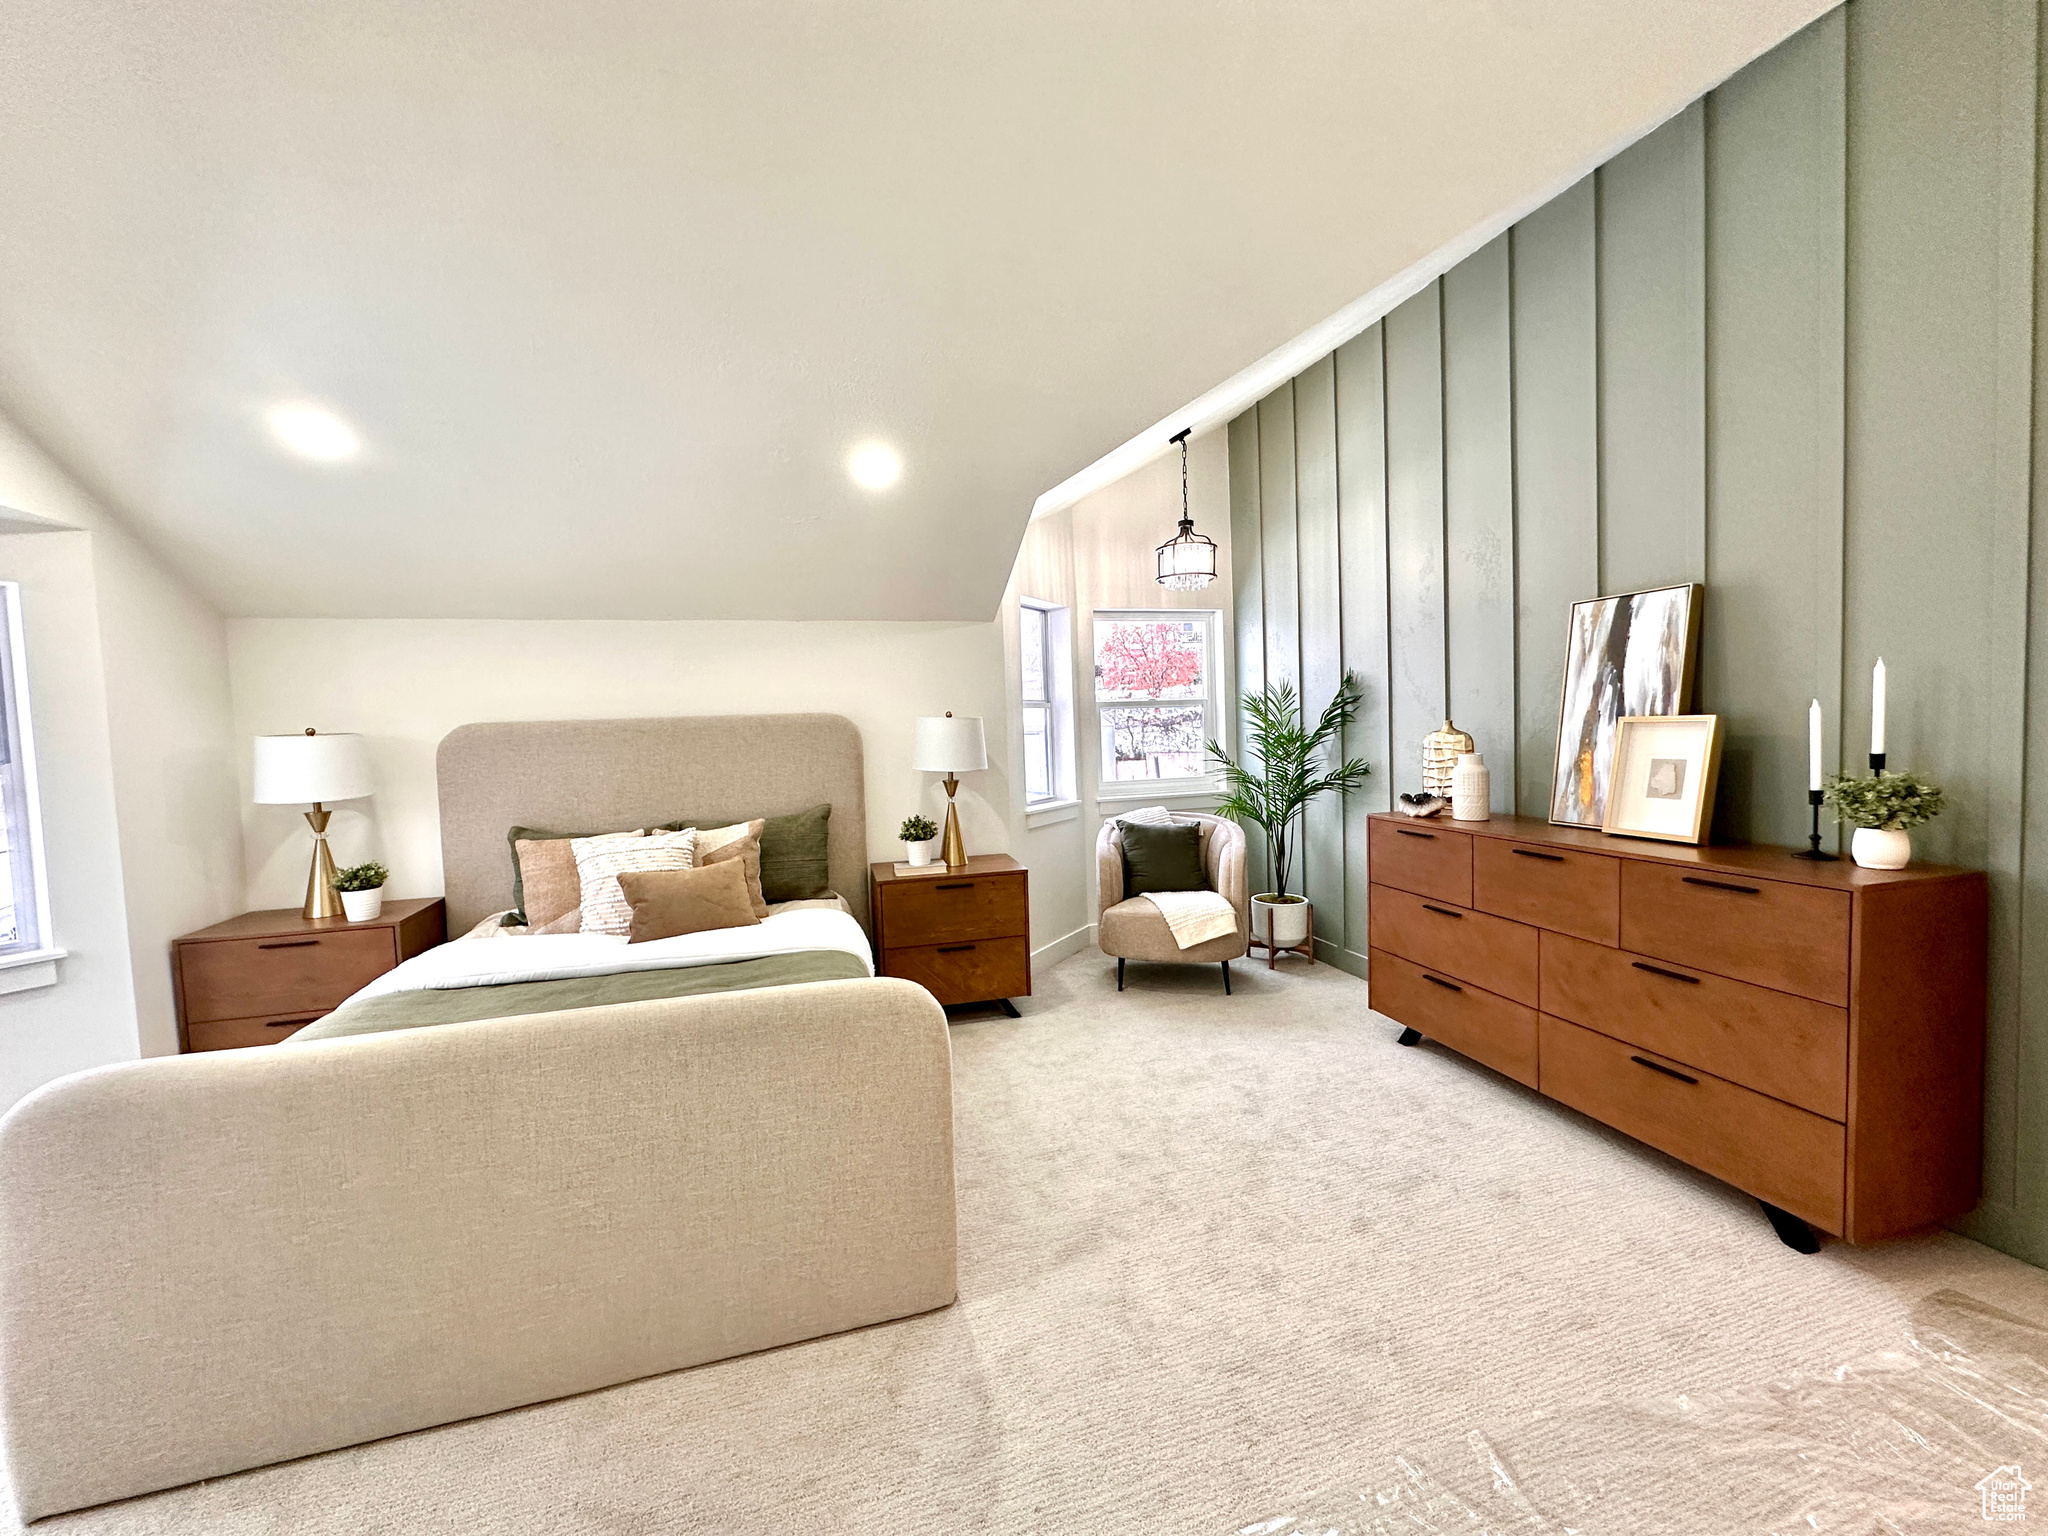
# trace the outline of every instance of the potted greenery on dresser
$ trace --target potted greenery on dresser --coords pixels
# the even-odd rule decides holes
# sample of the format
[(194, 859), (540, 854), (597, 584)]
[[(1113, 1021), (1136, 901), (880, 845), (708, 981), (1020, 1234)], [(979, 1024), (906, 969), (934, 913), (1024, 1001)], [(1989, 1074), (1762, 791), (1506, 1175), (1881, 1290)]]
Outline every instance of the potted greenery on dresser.
[(380, 863), (368, 862), (337, 871), (332, 884), (341, 897), (346, 918), (350, 922), (372, 921), (380, 916), (383, 897), (383, 888), (388, 879), (388, 869)]
[(1309, 803), (1327, 791), (1348, 792), (1371, 772), (1363, 759), (1349, 759), (1327, 772), (1318, 773), (1319, 761), (1354, 719), (1363, 694), (1354, 675), (1347, 673), (1313, 730), (1304, 729), (1297, 694), (1291, 684), (1276, 685), (1243, 699), (1247, 739), (1245, 760), (1235, 760), (1213, 739), (1206, 748), (1223, 773), (1227, 792), (1216, 806), (1216, 814), (1264, 831), (1271, 862), (1274, 890), (1252, 896), (1252, 935), (1283, 950), (1302, 944), (1308, 935), (1308, 909), (1304, 896), (1289, 893), (1299, 823)]
[(904, 820), (899, 829), (899, 837), (904, 845), (907, 863), (915, 868), (930, 865), (932, 857), (932, 842), (939, 836), (939, 829), (935, 823), (921, 814), (914, 814)]
[(1828, 780), (1823, 797), (1841, 821), (1852, 826), (1851, 857), (1860, 867), (1880, 869), (1903, 869), (1912, 859), (1910, 829), (1933, 819), (1946, 805), (1945, 791), (1909, 771), (1878, 770), (1868, 777), (1836, 775)]

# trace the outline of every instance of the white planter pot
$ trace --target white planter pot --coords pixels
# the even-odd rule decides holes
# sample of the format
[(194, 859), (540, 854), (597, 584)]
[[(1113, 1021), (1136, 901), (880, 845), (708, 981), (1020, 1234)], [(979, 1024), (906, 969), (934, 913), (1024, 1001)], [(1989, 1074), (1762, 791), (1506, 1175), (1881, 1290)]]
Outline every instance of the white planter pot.
[(1851, 851), (1854, 862), (1861, 867), (1877, 869), (1903, 869), (1910, 863), (1912, 852), (1910, 833), (1905, 830), (1891, 830), (1872, 828), (1856, 828), (1852, 834)]
[(932, 863), (934, 839), (921, 842), (905, 842), (906, 863), (914, 867), (923, 867)]
[(1252, 899), (1252, 936), (1282, 949), (1292, 948), (1304, 942), (1308, 934), (1309, 906), (1304, 900), (1277, 901), (1265, 895), (1254, 895)]
[(1460, 821), (1484, 821), (1489, 819), (1490, 787), (1490, 773), (1484, 763), (1482, 754), (1473, 752), (1460, 755), (1451, 776), (1451, 818)]
[(367, 890), (339, 892), (347, 921), (362, 922), (374, 920), (380, 916), (383, 899), (383, 889), (379, 887)]

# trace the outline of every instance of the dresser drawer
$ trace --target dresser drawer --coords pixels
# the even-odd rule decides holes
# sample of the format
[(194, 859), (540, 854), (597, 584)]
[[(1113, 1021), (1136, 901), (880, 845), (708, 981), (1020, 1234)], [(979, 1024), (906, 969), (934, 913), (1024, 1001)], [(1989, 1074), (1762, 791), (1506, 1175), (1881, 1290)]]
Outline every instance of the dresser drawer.
[(392, 928), (381, 926), (351, 931), (344, 928), (301, 936), (213, 941), (180, 945), (180, 962), (187, 1028), (200, 1022), (288, 1015), (316, 1016), (329, 1010), (398, 963)]
[(1541, 1010), (1840, 1122), (1847, 1117), (1847, 1012), (1842, 1008), (1546, 932), (1541, 941)]
[(1472, 835), (1432, 825), (1411, 827), (1374, 819), (1369, 825), (1369, 874), (1373, 882), (1468, 907), (1472, 905)]
[(1836, 1122), (1545, 1014), (1541, 1021), (1541, 1092), (1836, 1235), (1843, 1231), (1845, 1128)]
[(882, 887), (882, 940), (890, 949), (1029, 934), (1027, 886), (1022, 874), (1007, 873), (996, 875), (960, 875), (898, 880)]
[(1623, 875), (1621, 946), (1642, 955), (1670, 960), (1838, 1006), (1848, 1003), (1850, 906), (1849, 893), (1750, 877), (1700, 874), (1672, 867), (1630, 860)]
[(1434, 901), (1389, 887), (1375, 886), (1370, 890), (1369, 945), (1533, 1008), (1538, 1002), (1538, 930), (1467, 908)]
[(1508, 918), (1611, 946), (1619, 941), (1620, 860), (1607, 856), (1494, 838), (1477, 838), (1473, 855), (1474, 906)]
[(1538, 1016), (1533, 1009), (1412, 963), (1375, 947), (1369, 950), (1371, 1009), (1529, 1086), (1538, 1086)]
[(884, 950), (882, 972), (887, 975), (922, 984), (942, 1005), (975, 1002), (1030, 995), (1029, 939), (1021, 936)]
[(317, 1020), (325, 1013), (308, 1013), (303, 1011), (272, 1018), (217, 1020), (190, 1023), (187, 1029), (186, 1050), (193, 1052), (261, 1046), (277, 1043)]

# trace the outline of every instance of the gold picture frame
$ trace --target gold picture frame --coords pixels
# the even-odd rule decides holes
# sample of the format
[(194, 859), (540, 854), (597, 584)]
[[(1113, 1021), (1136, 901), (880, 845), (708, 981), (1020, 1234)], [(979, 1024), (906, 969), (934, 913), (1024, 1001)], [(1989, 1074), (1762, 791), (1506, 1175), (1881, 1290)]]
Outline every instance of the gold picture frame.
[(1672, 716), (1692, 709), (1704, 585), (1688, 583), (1584, 600), (1571, 605), (1562, 678), (1549, 821), (1558, 826), (1604, 827), (1608, 785), (1618, 722), (1625, 715)]
[(1603, 831), (1609, 834), (1698, 845), (1711, 823), (1723, 742), (1722, 719), (1717, 715), (1625, 716), (1618, 722)]

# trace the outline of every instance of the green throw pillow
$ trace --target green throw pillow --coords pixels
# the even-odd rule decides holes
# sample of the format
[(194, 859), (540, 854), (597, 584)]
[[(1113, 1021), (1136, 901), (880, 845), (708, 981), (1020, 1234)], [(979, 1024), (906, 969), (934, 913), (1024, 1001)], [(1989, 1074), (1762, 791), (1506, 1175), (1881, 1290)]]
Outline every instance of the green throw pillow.
[[(831, 886), (828, 846), (830, 807), (829, 802), (797, 813), (767, 817), (761, 837), (761, 879), (763, 899), (769, 903), (820, 898)], [(695, 827), (718, 827), (756, 819), (752, 816), (700, 817), (663, 824), (659, 830), (674, 831)]]
[(1201, 851), (1201, 826), (1195, 823), (1150, 824), (1121, 822), (1126, 897), (1153, 893), (1208, 889)]

